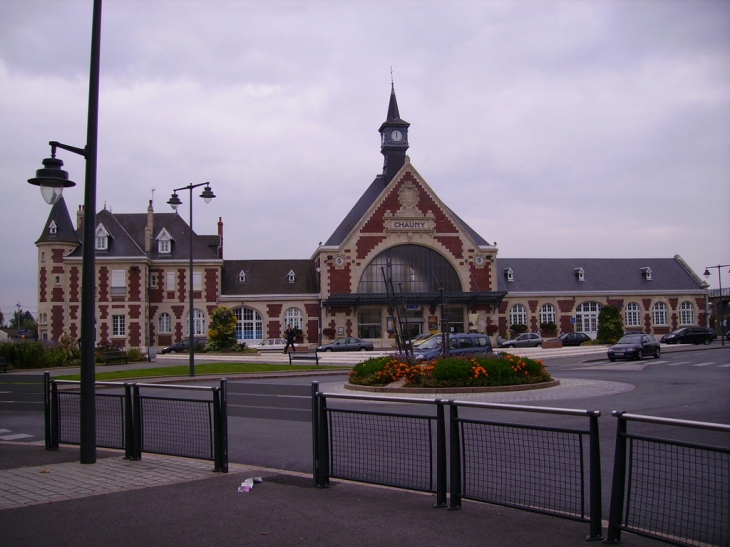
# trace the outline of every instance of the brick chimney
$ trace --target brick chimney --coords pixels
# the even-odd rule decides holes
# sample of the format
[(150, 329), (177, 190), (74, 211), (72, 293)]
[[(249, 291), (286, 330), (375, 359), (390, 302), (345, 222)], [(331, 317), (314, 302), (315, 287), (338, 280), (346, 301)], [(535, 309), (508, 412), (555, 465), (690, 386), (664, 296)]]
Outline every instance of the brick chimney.
[(220, 240), (219, 244), (218, 257), (219, 259), (223, 259), (223, 226), (222, 217), (219, 217), (218, 226), (218, 233)]
[(84, 206), (80, 204), (77, 213), (77, 230), (79, 231), (83, 230), (84, 220)]
[(148, 253), (151, 251), (154, 228), (153, 209), (152, 200), (149, 200), (147, 211), (147, 222), (146, 226), (144, 230), (145, 244), (145, 252)]

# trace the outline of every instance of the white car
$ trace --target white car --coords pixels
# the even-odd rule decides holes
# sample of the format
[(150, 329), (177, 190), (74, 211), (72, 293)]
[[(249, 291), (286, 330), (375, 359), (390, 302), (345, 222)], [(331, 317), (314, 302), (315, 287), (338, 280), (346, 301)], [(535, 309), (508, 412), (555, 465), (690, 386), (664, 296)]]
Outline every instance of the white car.
[(274, 351), (278, 351), (283, 352), (286, 345), (286, 340), (282, 338), (271, 338), (264, 340), (258, 344), (252, 344), (247, 347), (254, 349), (260, 352)]

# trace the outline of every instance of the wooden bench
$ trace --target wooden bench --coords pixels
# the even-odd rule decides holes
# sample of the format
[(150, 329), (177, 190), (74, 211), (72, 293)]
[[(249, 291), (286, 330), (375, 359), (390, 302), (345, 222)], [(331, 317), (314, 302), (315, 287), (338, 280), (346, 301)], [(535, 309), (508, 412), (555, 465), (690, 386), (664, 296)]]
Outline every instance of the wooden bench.
[(7, 373), (8, 366), (9, 366), (4, 357), (0, 357), (0, 366), (3, 370), (4, 373)]
[(103, 361), (105, 365), (117, 362), (128, 364), (128, 357), (126, 351), (108, 351), (103, 353)]
[(319, 359), (317, 351), (295, 351), (288, 354), (290, 366), (293, 360), (298, 360), (315, 361), (317, 366), (319, 365)]

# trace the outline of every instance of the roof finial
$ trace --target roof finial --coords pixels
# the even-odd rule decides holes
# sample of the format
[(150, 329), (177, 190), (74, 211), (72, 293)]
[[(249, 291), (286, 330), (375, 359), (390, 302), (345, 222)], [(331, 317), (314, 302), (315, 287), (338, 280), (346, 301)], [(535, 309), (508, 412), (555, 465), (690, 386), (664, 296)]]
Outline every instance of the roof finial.
[(393, 70), (393, 69), (392, 65), (390, 68), (391, 82), (391, 87), (394, 88)]

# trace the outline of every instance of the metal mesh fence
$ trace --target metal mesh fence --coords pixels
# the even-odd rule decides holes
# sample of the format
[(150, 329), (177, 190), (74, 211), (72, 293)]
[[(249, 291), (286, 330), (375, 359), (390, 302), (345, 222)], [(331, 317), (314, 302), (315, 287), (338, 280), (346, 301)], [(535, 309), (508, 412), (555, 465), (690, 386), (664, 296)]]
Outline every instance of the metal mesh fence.
[(463, 496), (471, 499), (556, 513), (567, 517), (585, 519), (585, 490), (583, 440), (581, 433), (577, 432), (460, 420), (462, 447)]
[(209, 401), (163, 398), (140, 396), (141, 447), (143, 452), (148, 452), (211, 460), (214, 460), (213, 443), (213, 403)]
[[(96, 428), (96, 445), (100, 447), (125, 449), (124, 408), (124, 396), (117, 394), (97, 394), (95, 396)], [(59, 442), (71, 444), (80, 444), (80, 393), (58, 392), (59, 414)]]
[(435, 491), (434, 475), (432, 422), (436, 419), (429, 417), (400, 415), (328, 409), (330, 429), (330, 476), (346, 479), (431, 492)]
[(631, 438), (629, 446), (629, 470), (625, 509), (625, 524), (627, 528), (686, 545), (730, 546), (730, 450), (718, 449), (651, 440)]

